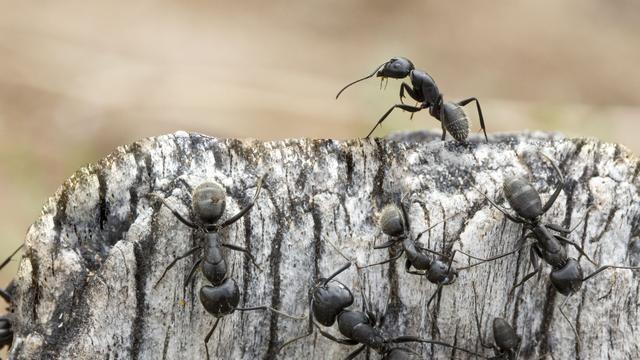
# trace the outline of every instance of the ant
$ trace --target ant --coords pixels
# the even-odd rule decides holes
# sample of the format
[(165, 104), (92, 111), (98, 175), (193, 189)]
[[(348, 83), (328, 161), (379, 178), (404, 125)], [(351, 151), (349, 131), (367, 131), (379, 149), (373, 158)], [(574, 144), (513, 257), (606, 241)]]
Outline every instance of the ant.
[[(0, 315), (0, 349), (5, 347), (10, 348), (12, 344), (14, 335), (11, 316), (10, 315)], [(12, 311), (13, 303), (13, 298), (5, 289), (0, 289), (0, 295), (9, 305), (8, 311)], [(6, 259), (0, 265), (0, 269), (1, 271), (22, 248), (23, 248), (24, 244), (22, 244)]]
[(485, 348), (493, 349), (495, 356), (489, 359), (496, 359), (514, 360), (518, 359), (520, 351), (521, 339), (510, 324), (504, 319), (500, 317), (494, 318), (492, 326), (494, 339), (494, 344), (488, 344), (485, 342), (480, 323), (480, 318), (478, 315), (477, 296), (475, 284), (473, 281), (472, 285), (474, 296), (474, 308), (475, 320), (481, 345)]
[[(562, 315), (570, 325), (579, 342), (578, 333), (564, 312), (563, 308), (570, 296), (579, 291), (583, 283), (603, 271), (610, 268), (638, 270), (640, 267), (609, 265), (601, 266), (591, 274), (584, 276), (581, 266), (577, 260), (568, 256), (565, 244), (572, 245), (583, 257), (596, 266), (600, 266), (592, 261), (580, 246), (560, 234), (568, 234), (574, 229), (567, 229), (558, 224), (543, 223), (541, 218), (552, 206), (558, 197), (565, 184), (564, 176), (553, 160), (544, 153), (539, 153), (550, 162), (559, 178), (559, 182), (557, 188), (543, 206), (539, 193), (526, 178), (518, 176), (509, 177), (504, 180), (503, 189), (507, 201), (516, 214), (513, 215), (490, 199), (486, 194), (478, 190), (488, 201), (492, 205), (505, 215), (509, 220), (523, 225), (527, 231), (520, 241), (532, 238), (536, 241), (530, 246), (530, 260), (535, 270), (528, 274), (511, 289), (511, 294), (528, 280), (541, 271), (542, 267), (537, 259), (541, 259), (553, 268), (549, 277), (553, 286), (560, 294), (567, 296), (559, 308)], [(559, 233), (554, 235), (551, 231)]]
[[(393, 346), (395, 344), (413, 342), (436, 344), (478, 356), (482, 356), (471, 351), (441, 341), (424, 339), (414, 336), (400, 336), (393, 338), (385, 337), (378, 325), (377, 317), (368, 308), (366, 300), (362, 292), (362, 311), (348, 310), (355, 300), (351, 291), (343, 283), (333, 279), (352, 266), (352, 262), (348, 262), (328, 277), (319, 279), (317, 283), (309, 290), (309, 320), (307, 333), (287, 341), (280, 346), (279, 351), (294, 342), (312, 334), (315, 326), (321, 335), (337, 343), (351, 346), (360, 345), (357, 349), (350, 353), (344, 360), (353, 359), (367, 348), (371, 348), (382, 356), (382, 360), (396, 360), (407, 359), (407, 353), (418, 355), (411, 349)], [(323, 330), (321, 326), (328, 327), (332, 326), (337, 320), (339, 332), (346, 338), (338, 338)]]
[(185, 253), (175, 258), (166, 268), (154, 286), (155, 289), (168, 271), (180, 260), (202, 249), (204, 255), (200, 257), (192, 267), (184, 284), (184, 290), (200, 264), (203, 275), (212, 284), (201, 286), (199, 294), (200, 301), (207, 312), (213, 315), (216, 319), (204, 340), (207, 358), (209, 358), (208, 342), (216, 328), (221, 318), (236, 311), (269, 310), (277, 314), (300, 320), (305, 319), (290, 315), (268, 306), (238, 307), (240, 299), (240, 292), (236, 281), (227, 276), (227, 265), (222, 252), (222, 247), (237, 251), (243, 252), (248, 255), (255, 266), (259, 268), (254, 258), (247, 249), (223, 242), (220, 236), (219, 231), (240, 219), (252, 208), (260, 192), (265, 175), (258, 180), (256, 192), (250, 203), (233, 216), (221, 223), (217, 223), (224, 213), (226, 193), (222, 187), (214, 183), (208, 182), (203, 183), (196, 187), (192, 195), (192, 210), (196, 218), (195, 222), (187, 219), (169, 205), (165, 199), (155, 194), (150, 195), (159, 198), (178, 220), (187, 226), (198, 231), (198, 235), (201, 239), (201, 244), (190, 249)]
[[(435, 224), (417, 235), (415, 239), (411, 238), (406, 209), (401, 201), (401, 206), (390, 204), (384, 207), (381, 213), (379, 224), (383, 233), (389, 236), (390, 240), (380, 245), (376, 245), (373, 249), (381, 249), (388, 248), (398, 243), (402, 243), (402, 249), (394, 256), (384, 261), (357, 267), (360, 269), (384, 264), (396, 260), (406, 253), (405, 272), (416, 275), (424, 275), (432, 283), (437, 284), (437, 289), (427, 303), (427, 309), (435, 297), (442, 292), (443, 286), (453, 284), (458, 276), (458, 272), (483, 263), (496, 260), (518, 252), (520, 248), (486, 259), (479, 258), (459, 250), (453, 250), (452, 254), (448, 256), (421, 246), (418, 242), (422, 235), (441, 223), (457, 215), (455, 214), (448, 218)], [(480, 262), (468, 267), (456, 268), (452, 266), (453, 260), (457, 252)], [(411, 270), (412, 267), (419, 271)]]
[[(402, 79), (409, 77), (412, 85), (403, 82), (399, 93), (401, 104), (394, 105), (381, 117), (365, 138), (368, 139), (374, 131), (388, 116), (396, 108), (414, 113), (427, 108), (431, 116), (441, 122), (443, 141), (448, 131), (457, 142), (465, 143), (469, 133), (469, 120), (462, 107), (474, 101), (477, 107), (481, 128), (484, 133), (485, 139), (488, 142), (484, 120), (480, 104), (477, 98), (473, 97), (456, 102), (445, 102), (433, 78), (424, 71), (417, 69), (409, 59), (402, 57), (394, 57), (376, 68), (374, 72), (369, 75), (348, 84), (340, 90), (336, 96), (336, 100), (343, 91), (352, 85), (375, 76), (383, 80), (387, 78)], [(403, 100), (405, 92), (412, 98), (419, 103), (416, 107), (404, 104)]]

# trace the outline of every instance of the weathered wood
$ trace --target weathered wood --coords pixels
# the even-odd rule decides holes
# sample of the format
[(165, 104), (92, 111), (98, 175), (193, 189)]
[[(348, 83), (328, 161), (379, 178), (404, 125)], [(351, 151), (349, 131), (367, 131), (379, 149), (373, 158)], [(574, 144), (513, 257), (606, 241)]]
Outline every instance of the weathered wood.
[[(326, 242), (330, 240), (360, 263), (381, 261), (396, 250), (373, 250), (373, 243), (385, 240), (377, 226), (377, 214), (384, 205), (406, 196), (413, 234), (448, 216), (460, 213), (422, 238), (437, 250), (460, 249), (485, 258), (512, 249), (522, 232), (521, 226), (508, 221), (473, 189), (474, 185), (502, 203), (501, 186), (504, 175), (529, 174), (546, 200), (558, 180), (551, 168), (536, 152), (541, 149), (556, 160), (567, 177), (566, 187), (544, 219), (572, 227), (586, 215), (586, 221), (570, 236), (601, 264), (637, 264), (640, 259), (639, 231), (638, 159), (618, 145), (538, 133), (494, 136), (488, 145), (473, 137), (469, 146), (439, 141), (439, 134), (422, 133), (403, 134), (375, 141), (293, 140), (274, 142), (225, 140), (180, 132), (123, 146), (102, 161), (79, 170), (50, 199), (26, 236), (26, 252), (11, 290), (16, 300), (15, 339), (10, 357), (18, 359), (60, 358), (87, 359), (204, 359), (203, 339), (213, 322), (194, 295), (187, 295), (186, 304), (181, 302), (183, 280), (196, 257), (179, 262), (155, 290), (152, 286), (172, 259), (196, 244), (194, 234), (165, 208), (145, 195), (155, 191), (184, 213), (189, 214), (189, 191), (182, 181), (194, 186), (210, 179), (226, 187), (228, 194), (226, 217), (235, 212), (253, 197), (257, 177), (268, 172), (263, 192), (247, 217), (222, 232), (227, 241), (249, 248), (264, 271), (258, 271), (244, 255), (231, 251), (227, 257), (242, 293), (241, 306), (268, 305), (293, 314), (306, 314), (307, 290), (318, 277), (331, 273), (346, 261)], [(389, 336), (405, 334), (438, 338), (481, 351), (473, 318), (472, 281), (478, 286), (484, 334), (491, 336), (491, 319), (499, 315), (509, 320), (523, 337), (521, 359), (533, 359), (547, 353), (558, 359), (640, 358), (639, 275), (628, 270), (609, 270), (590, 281), (568, 302), (567, 311), (583, 342), (579, 352), (569, 325), (556, 309), (564, 298), (553, 290), (548, 279), (548, 265), (539, 280), (531, 280), (509, 300), (508, 291), (529, 267), (528, 252), (524, 252), (462, 273), (456, 284), (445, 287), (433, 313), (426, 312), (426, 302), (437, 288), (422, 277), (404, 273), (404, 260), (362, 271), (360, 282), (353, 268), (337, 278), (355, 291), (357, 309), (361, 303), (359, 288), (361, 282), (373, 308), (383, 316), (383, 327)], [(307, 324), (257, 311), (226, 315), (210, 341), (213, 358), (228, 359), (275, 358), (279, 343), (304, 332)], [(330, 359), (344, 357), (353, 349), (314, 335), (287, 348), (279, 358)], [(427, 357), (450, 358), (450, 350), (431, 346), (409, 345)], [(194, 294), (207, 280), (197, 273)], [(593, 264), (581, 261), (586, 274), (594, 270)], [(457, 256), (459, 266), (469, 261)]]

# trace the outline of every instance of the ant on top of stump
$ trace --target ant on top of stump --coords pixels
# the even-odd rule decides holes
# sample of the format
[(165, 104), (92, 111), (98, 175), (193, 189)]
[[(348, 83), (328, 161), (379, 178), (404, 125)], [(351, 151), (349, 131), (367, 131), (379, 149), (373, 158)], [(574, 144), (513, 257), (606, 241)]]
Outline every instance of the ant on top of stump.
[[(428, 109), (431, 116), (442, 123), (442, 141), (448, 131), (457, 142), (465, 143), (469, 133), (469, 119), (462, 107), (475, 101), (481, 128), (488, 143), (484, 119), (478, 98), (472, 97), (456, 102), (445, 102), (443, 96), (432, 77), (424, 71), (417, 69), (409, 59), (402, 57), (395, 57), (375, 68), (377, 69), (369, 75), (348, 84), (337, 93), (336, 100), (342, 92), (352, 85), (375, 76), (383, 80), (387, 78), (402, 79), (409, 77), (411, 85), (403, 82), (400, 88), (400, 103), (393, 106), (381, 117), (365, 138), (368, 139), (374, 131), (390, 114), (394, 109), (398, 108), (413, 113)], [(419, 104), (416, 106), (405, 105), (403, 101), (405, 92)]]

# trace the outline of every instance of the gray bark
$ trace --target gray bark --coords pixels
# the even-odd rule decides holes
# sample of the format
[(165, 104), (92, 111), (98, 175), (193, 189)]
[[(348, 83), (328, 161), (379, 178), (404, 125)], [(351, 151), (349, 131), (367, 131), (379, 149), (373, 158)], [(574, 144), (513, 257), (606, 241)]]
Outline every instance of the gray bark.
[[(398, 250), (373, 250), (373, 243), (387, 241), (377, 226), (377, 215), (384, 205), (405, 197), (413, 235), (446, 217), (461, 213), (427, 233), (421, 241), (438, 251), (462, 250), (484, 258), (513, 249), (523, 229), (492, 208), (473, 186), (504, 205), (501, 187), (504, 176), (519, 174), (529, 176), (546, 201), (558, 179), (537, 151), (542, 150), (556, 160), (567, 179), (564, 190), (544, 219), (570, 228), (586, 216), (586, 221), (569, 236), (600, 264), (638, 264), (640, 257), (639, 228), (638, 159), (622, 146), (541, 133), (493, 136), (489, 145), (474, 137), (468, 146), (439, 141), (438, 133), (403, 134), (373, 141), (293, 140), (272, 142), (225, 140), (181, 132), (145, 140), (118, 149), (102, 161), (78, 170), (46, 204), (40, 217), (27, 232), (25, 254), (11, 291), (15, 297), (15, 339), (10, 355), (17, 359), (57, 358), (92, 359), (204, 359), (204, 338), (214, 320), (200, 305), (196, 292), (207, 281), (197, 272), (192, 293), (182, 302), (183, 280), (197, 256), (179, 261), (155, 290), (152, 286), (172, 259), (197, 244), (194, 232), (176, 219), (167, 208), (145, 196), (151, 192), (160, 194), (187, 216), (189, 212), (189, 191), (182, 180), (194, 187), (203, 181), (216, 181), (228, 190), (226, 217), (236, 212), (252, 198), (258, 177), (268, 172), (263, 190), (250, 214), (222, 232), (225, 241), (249, 248), (263, 269), (262, 273), (242, 253), (230, 252), (226, 256), (242, 294), (240, 306), (269, 305), (292, 314), (307, 314), (307, 290), (319, 277), (328, 275), (346, 262), (327, 241), (335, 243), (345, 254), (361, 264), (381, 261)], [(455, 284), (445, 287), (435, 307), (428, 313), (425, 303), (437, 288), (423, 277), (404, 273), (404, 257), (394, 263), (357, 272), (352, 267), (338, 277), (356, 296), (355, 310), (361, 305), (360, 287), (372, 306), (383, 318), (383, 328), (388, 337), (405, 334), (438, 339), (481, 351), (474, 322), (472, 282), (477, 286), (484, 334), (491, 341), (491, 320), (498, 315), (509, 320), (522, 337), (521, 359), (534, 359), (548, 353), (556, 359), (640, 359), (639, 283), (637, 270), (608, 270), (588, 282), (567, 303), (566, 311), (579, 332), (581, 347), (557, 309), (565, 297), (552, 290), (546, 264), (539, 280), (533, 279), (508, 298), (509, 289), (531, 268), (527, 250), (462, 273)], [(268, 312), (254, 311), (225, 316), (210, 341), (211, 358), (233, 359), (275, 358), (279, 344), (306, 331), (306, 322), (286, 319)], [(316, 334), (287, 348), (278, 358), (332, 359), (344, 357), (355, 348), (334, 343)], [(426, 357), (450, 358), (451, 350), (423, 345), (408, 345)], [(585, 274), (596, 268), (581, 259)], [(469, 262), (464, 256), (456, 256), (458, 267)], [(339, 335), (336, 326), (328, 331)]]

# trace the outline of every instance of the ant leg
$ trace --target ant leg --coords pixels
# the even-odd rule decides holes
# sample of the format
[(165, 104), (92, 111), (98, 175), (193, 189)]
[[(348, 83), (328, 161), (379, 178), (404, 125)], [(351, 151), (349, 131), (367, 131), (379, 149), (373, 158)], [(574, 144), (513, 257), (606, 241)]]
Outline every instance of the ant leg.
[(178, 261), (191, 255), (202, 248), (201, 246), (197, 246), (193, 248), (192, 248), (185, 253), (175, 258), (174, 259), (165, 269), (161, 276), (153, 287), (155, 289), (159, 283), (164, 277), (166, 274)]
[(166, 199), (157, 194), (153, 193), (146, 195), (149, 197), (157, 198), (158, 199), (162, 202), (165, 207), (167, 207), (178, 220), (187, 226), (194, 229), (198, 229), (199, 228), (196, 224), (189, 220), (184, 217), (168, 203)]
[(477, 109), (479, 117), (480, 125), (485, 137), (485, 141), (488, 142), (488, 139), (486, 131), (485, 124), (480, 104), (477, 98), (473, 97), (466, 99), (459, 102), (457, 104), (461, 106), (464, 106), (471, 102), (471, 101), (475, 101), (477, 106)]
[(444, 114), (444, 106), (445, 105), (441, 104), (440, 110), (440, 117), (442, 132), (441, 141), (444, 141), (446, 137), (446, 133), (447, 133), (444, 122), (445, 119)]
[(314, 324), (317, 328), (321, 335), (335, 342), (345, 345), (355, 345), (359, 344), (357, 341), (349, 339), (341, 339), (337, 338), (329, 333), (322, 330), (319, 325), (314, 322)]
[(514, 222), (523, 224), (527, 222), (526, 221), (522, 219), (517, 218), (507, 212), (507, 210), (497, 204), (492, 200), (485, 194), (477, 188), (478, 187), (473, 186), (480, 194), (484, 196), (487, 201), (501, 212), (510, 220)]
[(25, 243), (23, 243), (7, 258), (0, 264), (0, 270), (4, 268), (20, 250), (23, 248), (24, 244)]
[(7, 292), (3, 289), (0, 288), (0, 297), (2, 297), (8, 304), (12, 304), (12, 296)]
[(485, 348), (495, 349), (496, 348), (492, 345), (487, 345), (485, 342), (481, 329), (480, 319), (478, 315), (477, 296), (476, 288), (474, 282), (472, 282), (472, 285), (474, 297), (474, 312), (476, 325), (481, 345)]
[(240, 311), (244, 311), (265, 310), (269, 310), (277, 314), (293, 319), (298, 320), (302, 320), (306, 319), (306, 316), (296, 316), (285, 313), (269, 306), (263, 305), (264, 306), (259, 306), (244, 308), (236, 308), (235, 310)]
[(256, 191), (250, 203), (241, 210), (236, 214), (219, 225), (213, 225), (212, 229), (206, 228), (209, 230), (223, 228), (234, 223), (246, 214), (254, 205), (260, 193), (262, 187), (263, 181), (268, 174), (263, 174), (258, 180), (256, 185), (257, 187)]
[[(438, 222), (437, 222), (428, 228), (419, 233), (418, 234), (414, 240), (414, 242), (418, 242), (418, 241), (423, 235), (425, 233), (429, 231), (435, 227), (455, 217), (461, 213), (462, 212), (457, 212), (450, 216)], [(425, 250), (427, 249), (423, 249), (421, 250)]]
[(307, 331), (308, 332), (304, 334), (286, 341), (278, 348), (277, 353), (278, 353), (287, 346), (301, 339), (311, 335), (313, 332), (313, 319), (312, 308), (313, 300), (311, 291), (309, 291), (309, 303), (308, 307), (309, 311), (309, 316), (308, 314), (309, 321)]
[(579, 336), (574, 326), (569, 319), (565, 313), (564, 314), (563, 308), (570, 297), (571, 296), (567, 296), (563, 302), (559, 307), (559, 310), (564, 318), (569, 324), (576, 338), (576, 341), (578, 345), (579, 348), (581, 344)]
[(188, 286), (188, 284), (198, 267), (204, 259), (202, 258), (201, 258), (193, 265), (187, 277), (184, 282), (183, 289), (183, 299), (187, 298), (186, 297), (186, 290)]
[(465, 270), (472, 267), (488, 262), (494, 261), (499, 259), (513, 254), (521, 250), (525, 245), (523, 245), (518, 247), (513, 250), (503, 254), (497, 255), (493, 257), (485, 259), (473, 256), (464, 252), (460, 250), (454, 250), (454, 254), (457, 252), (462, 254), (468, 257), (480, 261), (477, 263), (475, 263), (466, 267), (456, 269), (459, 270)]
[(323, 285), (327, 285), (329, 281), (330, 281), (335, 277), (350, 267), (352, 263), (350, 262), (348, 262), (335, 272), (328, 277), (329, 278), (324, 279), (323, 284)]
[(377, 245), (372, 248), (377, 249), (382, 249), (387, 248), (392, 246), (400, 240), (396, 239), (392, 239), (380, 245)]
[(181, 177), (176, 180), (180, 182), (188, 189), (189, 193), (193, 193), (194, 189), (184, 178)]
[(405, 82), (404, 81), (401, 85), (400, 90), (400, 95), (399, 93), (401, 103), (404, 104), (403, 99), (405, 97), (404, 94), (405, 90), (408, 93), (411, 98), (419, 102), (421, 101), (413, 90), (413, 88)]
[(553, 160), (547, 155), (541, 152), (539, 153), (546, 158), (552, 165), (556, 173), (560, 179), (557, 188), (545, 204), (542, 209), (543, 214), (547, 212), (556, 200), (563, 188), (565, 184), (565, 180), (563, 174)]
[(568, 234), (576, 230), (586, 219), (588, 215), (590, 210), (596, 206), (591, 205), (587, 210), (582, 218), (573, 228), (569, 229), (557, 224), (547, 224), (545, 225), (546, 227), (561, 233)]
[(344, 360), (351, 360), (356, 358), (366, 347), (367, 346), (363, 345), (361, 346), (347, 356)]
[(554, 235), (555, 238), (560, 241), (564, 243), (568, 244), (572, 246), (583, 256), (585, 256), (586, 259), (593, 264), (593, 265), (598, 266), (586, 253), (582, 247), (576, 243), (571, 241), (568, 239), (562, 236), (558, 235)]
[(374, 266), (380, 265), (391, 262), (395, 260), (396, 260), (402, 256), (404, 252), (404, 248), (403, 248), (401, 249), (400, 249), (397, 255), (392, 257), (388, 259), (377, 263), (369, 264), (362, 266), (357, 266), (358, 269), (362, 269)]
[(217, 318), (213, 325), (211, 329), (206, 336), (204, 341), (205, 345), (206, 353), (206, 359), (209, 360), (210, 358), (208, 347), (208, 342), (210, 339), (219, 322), (221, 318)]
[(412, 265), (412, 264), (409, 259), (406, 259), (405, 264), (405, 272), (411, 274), (415, 275), (424, 276), (425, 274), (424, 272), (412, 271), (410, 269)]
[(513, 286), (510, 292), (509, 297), (513, 296), (514, 292), (515, 292), (516, 288), (522, 285), (531, 278), (535, 275), (541, 271), (541, 265), (538, 261), (538, 257), (541, 257), (535, 245), (530, 248), (530, 260), (534, 266), (534, 271), (526, 275), (520, 282)]
[[(459, 250), (454, 250), (454, 254), (457, 251), (469, 257), (480, 261), (465, 267), (457, 268), (458, 271), (470, 269), (471, 268), (482, 264), (486, 262), (493, 261), (512, 254), (517, 252), (529, 245), (526, 242), (516, 247), (514, 250), (509, 252), (486, 259), (482, 259), (477, 257), (472, 256)], [(535, 235), (533, 233), (529, 233), (519, 239), (516, 243), (520, 243), (528, 238), (535, 238)]]
[(472, 355), (479, 356), (483, 358), (485, 357), (473, 351), (458, 347), (441, 341), (424, 339), (414, 336), (401, 336), (388, 340), (388, 342), (393, 343), (398, 343), (415, 342), (433, 344), (448, 347), (455, 350), (459, 350), (467, 353)]
[(423, 109), (423, 107), (421, 106), (417, 107), (401, 104), (397, 104), (393, 106), (380, 118), (376, 124), (367, 135), (364, 139), (368, 139), (375, 130), (388, 116), (395, 108), (399, 108), (406, 111), (412, 112), (417, 112)]
[(623, 266), (605, 265), (604, 265), (589, 275), (583, 278), (582, 281), (584, 282), (603, 271), (610, 268), (621, 269), (636, 270), (640, 270), (640, 267)]
[(261, 271), (262, 271), (261, 267), (257, 264), (256, 260), (252, 254), (251, 255), (250, 251), (245, 248), (231, 244), (226, 243), (222, 243), (221, 245), (227, 248), (237, 251), (244, 252), (251, 260), (254, 265), (255, 266)]
[(436, 297), (438, 295), (441, 293), (443, 286), (443, 284), (438, 284), (437, 289), (434, 293), (430, 298), (427, 304), (427, 309), (429, 309), (430, 305), (430, 304)]

